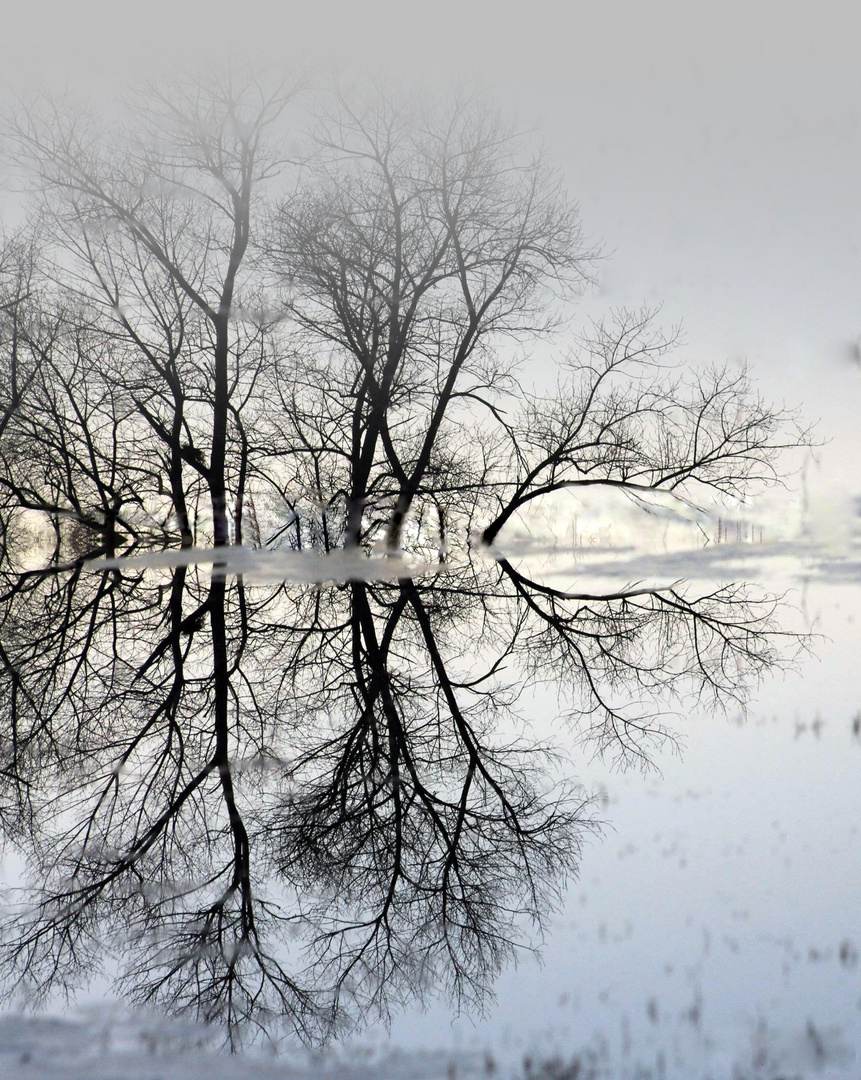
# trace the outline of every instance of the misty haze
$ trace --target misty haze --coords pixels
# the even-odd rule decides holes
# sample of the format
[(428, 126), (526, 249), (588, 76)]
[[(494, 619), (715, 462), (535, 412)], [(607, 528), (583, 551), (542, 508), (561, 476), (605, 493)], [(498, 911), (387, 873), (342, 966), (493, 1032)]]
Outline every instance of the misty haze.
[[(62, 57), (42, 81), (16, 74), (4, 97), (0, 253), (0, 816), (0, 1064), (10, 1078), (205, 1076), (574, 1079), (857, 1077), (861, 1068), (858, 595), (861, 567), (857, 186), (826, 180), (777, 167), (793, 198), (759, 175), (808, 138), (847, 169), (851, 115), (810, 99), (811, 121), (779, 102), (745, 128), (733, 98), (707, 107), (710, 66), (693, 76), (688, 114), (667, 74), (642, 81), (644, 100), (666, 104), (638, 129), (634, 89), (565, 91), (530, 61), (520, 76), (466, 70), (455, 48), (435, 76), (367, 73), (343, 60), (348, 22), (331, 39), (332, 77), (308, 64), (181, 61), (120, 79), (105, 41), (88, 45), (106, 64), (89, 72)], [(780, 275), (804, 242), (812, 283), (799, 290)], [(546, 103), (540, 132), (523, 116)], [(713, 141), (732, 118), (735, 143)]]

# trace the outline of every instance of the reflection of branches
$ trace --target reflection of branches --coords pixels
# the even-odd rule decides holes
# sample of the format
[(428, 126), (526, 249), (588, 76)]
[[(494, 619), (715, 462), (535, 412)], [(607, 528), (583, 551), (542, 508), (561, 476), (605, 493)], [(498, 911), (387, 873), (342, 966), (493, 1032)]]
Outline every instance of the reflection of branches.
[[(502, 965), (533, 938), (579, 860), (580, 839), (590, 824), (588, 802), (570, 781), (553, 782), (561, 751), (515, 735), (511, 722), (525, 686), (550, 681), (597, 747), (643, 763), (665, 731), (663, 699), (740, 700), (751, 681), (779, 659), (773, 601), (730, 586), (691, 596), (678, 586), (591, 595), (556, 590), (506, 562), (453, 566), (437, 581), (361, 582), (310, 591), (286, 586), (253, 590), (177, 569), (167, 585), (115, 572), (6, 575), (0, 673), (8, 717), (0, 795), (8, 834), (28, 855), (38, 881), (32, 903), (8, 921), (3, 934), (9, 968), (42, 994), (80, 984), (110, 948), (121, 956), (121, 983), (131, 997), (224, 1024), (231, 1043), (244, 1031), (286, 1027), (309, 1039), (442, 988), (463, 1003), (480, 1004)], [(51, 631), (38, 645), (31, 628), (45, 616)]]
[(600, 753), (611, 752), (622, 762), (650, 763), (650, 749), (672, 735), (664, 720), (669, 703), (686, 698), (713, 708), (733, 703), (743, 705), (751, 689), (767, 670), (782, 660), (778, 646), (782, 637), (794, 648), (802, 644), (796, 635), (783, 634), (775, 624), (776, 598), (756, 595), (745, 585), (724, 585), (695, 596), (682, 592), (678, 584), (665, 588), (632, 588), (603, 595), (573, 594), (554, 589), (523, 575), (504, 559), (499, 566), (529, 614), (518, 647), (526, 666), (538, 676), (561, 682), (573, 690), (571, 716)]
[(461, 704), (435, 636), (426, 602), (416, 585), (404, 580), (379, 624), (372, 611), (375, 590), (363, 584), (352, 585), (351, 664), (337, 690), (347, 715), (330, 739), (309, 747), (293, 764), (290, 793), (273, 810), (271, 830), (278, 867), (288, 878), (324, 884), (323, 896), (306, 914), (317, 927), (313, 953), (340, 992), (347, 989), (367, 1007), (386, 1008), (388, 1002), (422, 994), (440, 980), (459, 999), (480, 1000), (493, 976), (515, 949), (520, 922), (544, 910), (561, 877), (575, 868), (584, 819), (582, 800), (544, 792), (541, 752), (501, 741), (494, 731), (498, 696), (480, 694), (470, 708)]
[[(25, 781), (35, 838), (28, 845), (45, 880), (34, 906), (7, 929), (9, 956), (23, 977), (44, 994), (57, 985), (69, 987), (84, 979), (120, 929), (131, 937), (121, 948), (137, 949), (151, 977), (131, 980), (132, 995), (225, 1021), (231, 1033), (245, 1021), (261, 1024), (273, 1014), (292, 1018), (297, 1029), (313, 1034), (313, 1003), (260, 938), (259, 919), (270, 920), (269, 907), (257, 903), (252, 886), (251, 844), (232, 782), (228, 710), (231, 697), (225, 626), (224, 582), (213, 581), (207, 596), (194, 596), (181, 569), (175, 576), (163, 608), (161, 590), (125, 589), (111, 577), (84, 579), (98, 584), (88, 603), (72, 585), (76, 601), (90, 616), (83, 631), (76, 605), (69, 602), (64, 634), (45, 668), (31, 669), (32, 637), (7, 638), (6, 673), (14, 684), (27, 686), (36, 715), (25, 738), (19, 717), (13, 717), (14, 755), (6, 774)], [(34, 758), (34, 746), (42, 752), (24, 776), (19, 745)], [(201, 635), (203, 615), (209, 616), (213, 634)], [(198, 641), (210, 637), (209, 658)], [(115, 654), (106, 662), (105, 645)], [(98, 614), (107, 606), (107, 622)]]

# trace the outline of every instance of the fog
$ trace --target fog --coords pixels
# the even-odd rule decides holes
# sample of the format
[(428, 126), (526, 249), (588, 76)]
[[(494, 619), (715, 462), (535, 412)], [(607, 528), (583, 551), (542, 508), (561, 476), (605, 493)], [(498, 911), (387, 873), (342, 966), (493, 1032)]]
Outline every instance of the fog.
[(821, 452), (819, 477), (832, 499), (854, 484), (850, 463), (861, 451), (853, 418), (861, 373), (856, 285), (861, 264), (857, 222), (861, 219), (860, 80), (852, 15), (843, 4), (793, 6), (732, 3), (709, 8), (678, 3), (536, 4), (297, 4), (157, 3), (136, 7), (90, 2), (79, 5), (19, 6), (6, 21), (0, 50), (7, 90), (38, 83), (110, 95), (129, 76), (157, 79), (167, 71), (239, 63), (263, 70), (286, 68), (304, 73), (311, 83), (348, 85), (370, 74), (436, 92), (455, 83), (482, 86), (526, 127), (537, 127), (581, 208), (585, 230), (604, 250), (595, 305), (661, 303), (668, 322), (683, 321), (694, 357), (751, 359), (766, 390), (803, 405), (833, 443)]
[[(156, 2), (135, 7), (89, 2), (19, 9), (6, 18), (0, 48), (3, 94), (10, 107), (41, 87), (110, 103), (123, 85), (194, 70), (288, 71), (311, 88), (362, 86), (371, 77), (398, 92), (443, 95), (453, 87), (476, 87), (539, 141), (579, 208), (586, 243), (600, 250), (592, 281), (574, 305), (571, 332), (613, 308), (656, 307), (663, 327), (681, 326), (685, 364), (747, 363), (761, 393), (816, 424), (816, 448), (795, 451), (786, 488), (726, 511), (731, 543), (695, 552), (691, 523), (642, 522), (599, 500), (557, 500), (519, 518), (500, 544), (501, 554), (529, 559), (560, 589), (738, 578), (765, 583), (770, 593), (788, 592), (787, 627), (819, 634), (795, 668), (753, 694), (748, 715), (692, 709), (684, 718), (678, 752), (667, 747), (647, 773), (614, 771), (609, 762), (578, 759), (578, 780), (600, 795), (601, 833), (585, 844), (581, 872), (544, 940), (544, 969), (529, 954), (502, 975), (485, 1009), (456, 1019), (445, 1000), (397, 1016), (318, 1059), (287, 1050), (296, 1075), (384, 1076), (541, 1075), (522, 1062), (580, 1054), (606, 1077), (679, 1076), (694, 1061), (705, 1076), (856, 1076), (859, 1058), (857, 760), (859, 609), (858, 509), (861, 490), (861, 86), (857, 30), (847, 5), (723, 4), (548, 3), (319, 4)], [(68, 1049), (81, 1076), (101, 1077), (93, 1047), (101, 1037), (122, 1068), (139, 1068), (140, 1046), (152, 1046), (165, 1075), (233, 1075), (229, 1064), (187, 1050), (201, 1036), (142, 1019), (105, 1021), (103, 984), (95, 984), (89, 1019), (0, 1028), (0, 1051), (23, 1076), (58, 1077)], [(229, 571), (252, 580), (342, 581), (352, 571), (285, 569), (243, 552)], [(588, 538), (593, 551), (575, 560), (541, 546), (551, 531)], [(551, 386), (556, 372), (543, 344), (523, 365), (524, 382)], [(14, 225), (21, 207), (2, 165), (1, 220)], [(559, 700), (546, 690), (529, 702), (535, 718), (554, 716)], [(283, 1067), (255, 1058), (248, 1065), (268, 1077)], [(758, 535), (768, 549), (731, 542)]]

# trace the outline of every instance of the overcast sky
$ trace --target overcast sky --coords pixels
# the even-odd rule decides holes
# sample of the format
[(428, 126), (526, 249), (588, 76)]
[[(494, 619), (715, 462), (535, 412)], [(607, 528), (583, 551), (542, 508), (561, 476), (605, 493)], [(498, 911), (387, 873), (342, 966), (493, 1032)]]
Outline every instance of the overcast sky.
[[(440, 87), (452, 80), (479, 82), (526, 125), (536, 124), (580, 205), (586, 235), (604, 249), (598, 289), (581, 306), (593, 314), (610, 305), (661, 304), (668, 325), (684, 319), (690, 356), (707, 360), (750, 360), (766, 395), (800, 405), (830, 441), (810, 472), (821, 503), (842, 509), (848, 495), (861, 493), (861, 39), (849, 0), (698, 3), (694, 0), (480, 1), (341, 0), (300, 5), (293, 0), (111, 2), (18, 2), (17, 13), (3, 12), (0, 67), (10, 88), (33, 79), (105, 90), (136, 71), (158, 72), (236, 56), (239, 61), (305, 68), (324, 84), (336, 75), (345, 83), (370, 71)], [(774, 777), (795, 766), (767, 749), (750, 755), (751, 790), (786, 797), (785, 780), (773, 788), (760, 783), (764, 761)], [(811, 822), (808, 805), (837, 814), (821, 791), (836, 785), (830, 777), (815, 786), (789, 788)], [(819, 697), (845, 680), (828, 668), (829, 680), (811, 681), (798, 709), (819, 710)], [(758, 816), (748, 791), (741, 789), (736, 801), (751, 822)], [(746, 776), (742, 748), (726, 775)], [(631, 891), (627, 862), (617, 894)], [(511, 1009), (521, 1021), (523, 996), (519, 989)], [(627, 842), (626, 823), (615, 807), (612, 814)], [(810, 889), (802, 882), (787, 904)], [(704, 775), (714, 772), (714, 759), (705, 760)], [(536, 993), (535, 1012), (547, 1000)]]
[(861, 86), (857, 30), (849, 5), (742, 4), (529, 2), (349, 3), (242, 2), (60, 3), (53, 1), (6, 16), (0, 58), (10, 85), (28, 78), (106, 88), (135, 70), (158, 71), (234, 56), (257, 64), (303, 67), (324, 83), (335, 73), (345, 83), (369, 70), (427, 83), (430, 89), (455, 79), (480, 82), (526, 125), (536, 124), (580, 204), (586, 234), (604, 248), (599, 291), (584, 307), (661, 302), (668, 323), (683, 319), (692, 356), (752, 360), (767, 394), (802, 403), (834, 442), (821, 453), (821, 480), (829, 488), (859, 491), (861, 372), (858, 356), (861, 315)]

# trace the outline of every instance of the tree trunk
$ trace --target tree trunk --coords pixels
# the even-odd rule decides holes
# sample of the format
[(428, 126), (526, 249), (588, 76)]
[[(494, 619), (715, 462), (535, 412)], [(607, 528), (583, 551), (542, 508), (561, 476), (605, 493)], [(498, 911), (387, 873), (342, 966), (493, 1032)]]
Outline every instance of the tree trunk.
[(229, 398), (228, 381), (228, 328), (227, 313), (223, 311), (216, 316), (216, 339), (214, 359), (214, 390), (211, 459), (209, 465), (209, 484), (212, 507), (214, 543), (216, 547), (229, 544), (225, 474), (225, 465)]

